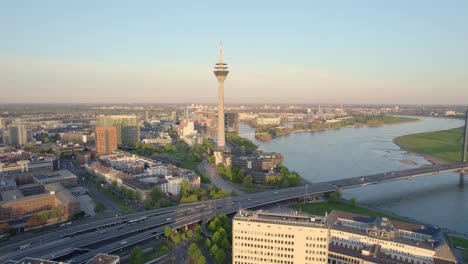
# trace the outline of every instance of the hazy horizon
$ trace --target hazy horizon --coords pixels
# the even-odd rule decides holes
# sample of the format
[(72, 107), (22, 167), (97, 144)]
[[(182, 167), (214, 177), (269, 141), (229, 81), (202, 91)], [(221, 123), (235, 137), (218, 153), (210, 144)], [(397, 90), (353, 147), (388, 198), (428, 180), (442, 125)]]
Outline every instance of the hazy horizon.
[(213, 104), (217, 102), (218, 85), (212, 71), (214, 65), (219, 59), (219, 41), (223, 40), (224, 58), (230, 71), (225, 83), (225, 104), (382, 104), (467, 105), (468, 94), (468, 1), (402, 1), (380, 2), (367, 0), (359, 3), (302, 1), (291, 3), (267, 1), (252, 2), (246, 1), (220, 3), (215, 1), (198, 2), (184, 1), (176, 3), (146, 1), (135, 3), (108, 1), (83, 1), (72, 3), (53, 1), (17, 1), (0, 3), (0, 90), (0, 104), (30, 103), (34, 104), (67, 103), (115, 104), (119, 103), (150, 104), (183, 103)]

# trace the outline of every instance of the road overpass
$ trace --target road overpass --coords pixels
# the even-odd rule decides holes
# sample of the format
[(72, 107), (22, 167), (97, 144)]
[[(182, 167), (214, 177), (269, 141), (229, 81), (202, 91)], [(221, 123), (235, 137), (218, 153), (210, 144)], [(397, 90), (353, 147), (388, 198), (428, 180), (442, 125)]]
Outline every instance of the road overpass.
[[(167, 225), (173, 228), (180, 228), (195, 223), (201, 222), (221, 213), (234, 213), (240, 208), (253, 208), (299, 198), (329, 193), (337, 190), (353, 188), (393, 181), (418, 177), (446, 172), (463, 170), (468, 168), (468, 162), (463, 163), (423, 166), (418, 168), (375, 174), (296, 187), (266, 191), (221, 199), (192, 203), (166, 208), (150, 210), (129, 215), (119, 216), (91, 223), (62, 228), (57, 231), (39, 235), (27, 241), (4, 246), (0, 248), (0, 262), (10, 259), (19, 260), (27, 256), (39, 258), (50, 259), (57, 257), (55, 252), (69, 252), (76, 248), (85, 249), (88, 251), (71, 259), (75, 263), (82, 263), (98, 253), (111, 253), (123, 248), (128, 247), (145, 240), (159, 236), (163, 233), (163, 229)], [(134, 223), (129, 223), (128, 220), (134, 219), (144, 217), (144, 220)]]

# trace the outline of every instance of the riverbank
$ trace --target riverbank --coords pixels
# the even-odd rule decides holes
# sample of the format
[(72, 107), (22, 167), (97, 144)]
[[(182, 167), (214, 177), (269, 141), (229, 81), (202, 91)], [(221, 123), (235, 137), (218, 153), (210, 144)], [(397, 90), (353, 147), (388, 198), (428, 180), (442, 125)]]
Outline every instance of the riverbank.
[(416, 155), (424, 158), (433, 164), (437, 165), (440, 164), (445, 164), (451, 162), (459, 162), (461, 158), (463, 131), (463, 127), (433, 132), (420, 133), (397, 137), (392, 141), (403, 150), (407, 151), (408, 155)]
[(343, 120), (339, 122), (331, 123), (314, 123), (310, 124), (308, 129), (305, 124), (301, 124), (290, 127), (257, 128), (255, 131), (255, 138), (261, 141), (268, 142), (275, 138), (289, 135), (293, 133), (304, 132), (320, 132), (339, 129), (343, 128), (372, 127), (377, 127), (389, 125), (408, 124), (406, 123), (420, 122), (420, 119), (405, 117), (383, 116), (385, 117), (377, 117), (369, 119), (363, 119), (365, 120), (355, 118), (351, 119)]

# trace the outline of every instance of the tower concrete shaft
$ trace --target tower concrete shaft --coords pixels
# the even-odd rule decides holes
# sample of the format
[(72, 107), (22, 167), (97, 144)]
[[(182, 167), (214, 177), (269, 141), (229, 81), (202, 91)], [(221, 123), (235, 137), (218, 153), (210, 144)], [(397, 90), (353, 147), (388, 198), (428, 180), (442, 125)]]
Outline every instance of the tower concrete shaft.
[(228, 68), (226, 63), (223, 63), (223, 55), (222, 44), (220, 47), (220, 62), (215, 65), (214, 69), (214, 73), (218, 81), (219, 85), (218, 108), (218, 124), (217, 143), (217, 147), (222, 148), (225, 146), (225, 132), (224, 109), (224, 81), (228, 74), (229, 73)]

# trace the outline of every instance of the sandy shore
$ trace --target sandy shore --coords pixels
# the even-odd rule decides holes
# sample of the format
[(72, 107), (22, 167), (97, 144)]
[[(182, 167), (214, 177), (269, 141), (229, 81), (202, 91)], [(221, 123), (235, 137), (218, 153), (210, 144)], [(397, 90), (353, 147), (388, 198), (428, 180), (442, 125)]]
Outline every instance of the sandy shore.
[(414, 156), (418, 156), (422, 157), (432, 164), (435, 165), (448, 164), (450, 163), (446, 161), (437, 157), (432, 156), (427, 154), (413, 152), (406, 149), (400, 147), (402, 150), (406, 151), (406, 155)]
[(406, 159), (404, 160), (400, 160), (401, 162), (409, 165), (413, 165), (413, 166), (417, 165), (417, 163), (413, 161)]

